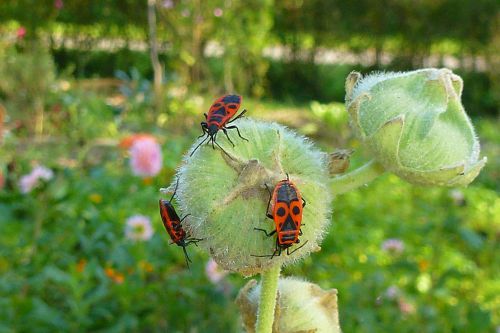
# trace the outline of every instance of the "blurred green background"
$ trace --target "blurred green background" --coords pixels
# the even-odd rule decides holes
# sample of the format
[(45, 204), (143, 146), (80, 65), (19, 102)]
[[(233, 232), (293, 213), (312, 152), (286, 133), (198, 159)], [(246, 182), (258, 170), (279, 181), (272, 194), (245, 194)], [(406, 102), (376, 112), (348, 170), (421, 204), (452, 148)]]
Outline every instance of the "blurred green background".
[[(500, 201), (499, 197), (500, 143), (500, 3), (496, 0), (389, 0), (375, 1), (281, 0), (167, 0), (163, 1), (95, 0), (3, 0), (0, 4), (0, 332), (237, 332), (241, 330), (234, 298), (247, 279), (232, 274), (213, 284), (206, 272), (207, 255), (189, 247), (193, 263), (188, 272), (181, 249), (169, 244), (157, 211), (158, 189), (168, 185), (186, 150), (200, 133), (199, 123), (213, 100), (228, 91), (244, 95), (243, 105), (252, 117), (280, 122), (315, 140), (322, 149), (355, 148), (351, 169), (370, 159), (351, 133), (343, 103), (345, 76), (351, 71), (409, 70), (424, 67), (449, 67), (464, 78), (463, 102), (475, 125), (488, 163), (478, 178), (466, 189), (427, 188), (410, 185), (392, 175), (385, 175), (371, 185), (335, 199), (331, 227), (320, 252), (284, 270), (284, 274), (302, 276), (326, 288), (338, 288), (340, 319), (343, 332), (497, 332), (500, 328)], [(164, 161), (160, 173), (152, 177), (137, 177), (130, 171), (128, 150), (118, 145), (134, 133), (149, 133), (160, 143)], [(149, 240), (133, 242), (125, 236), (126, 219), (139, 213), (150, 218), (155, 233)], [(38, 164), (52, 169), (53, 177), (22, 193), (19, 181)]]

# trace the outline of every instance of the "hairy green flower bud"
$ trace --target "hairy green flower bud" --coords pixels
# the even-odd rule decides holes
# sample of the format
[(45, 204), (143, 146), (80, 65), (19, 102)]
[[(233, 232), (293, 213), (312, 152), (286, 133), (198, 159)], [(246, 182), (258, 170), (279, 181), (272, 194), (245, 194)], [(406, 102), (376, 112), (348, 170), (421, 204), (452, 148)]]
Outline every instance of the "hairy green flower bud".
[(424, 69), (405, 73), (387, 73), (370, 75), (362, 78), (360, 73), (352, 72), (346, 80), (346, 106), (350, 115), (352, 127), (378, 161), (385, 168), (411, 183), (426, 185), (439, 185), (452, 186), (469, 184), (477, 175), (486, 162), (486, 158), (479, 160), (480, 146), (472, 125), (460, 101), (463, 85), (462, 79), (447, 69)]
[[(340, 332), (340, 328), (338, 315), (337, 294), (337, 290), (333, 289), (326, 291), (315, 284), (294, 278), (281, 278), (278, 284), (278, 299), (276, 304), (273, 328), (273, 333), (295, 333), (302, 332), (329, 333), (336, 333)], [(255, 280), (251, 280), (240, 291), (236, 300), (242, 314), (243, 323), (247, 333), (251, 333), (255, 332), (255, 326), (258, 310), (259, 297), (261, 286)]]
[[(315, 149), (309, 141), (286, 128), (277, 124), (254, 121), (249, 119), (241, 119), (236, 122), (242, 135), (250, 141), (244, 141), (233, 135), (234, 148), (220, 132), (217, 141), (227, 154), (218, 148), (214, 149), (208, 145), (203, 145), (190, 158), (188, 153), (178, 173), (179, 182), (178, 199), (183, 214), (192, 214), (182, 223), (193, 237), (203, 239), (198, 245), (206, 250), (223, 269), (240, 272), (245, 275), (256, 274), (274, 265), (289, 263), (319, 249), (319, 243), (330, 219), (331, 197), (328, 182), (327, 155)], [(272, 189), (281, 180), (286, 179), (287, 173), (300, 191), (307, 204), (303, 210), (303, 225), (299, 244), (295, 244), (290, 247), (290, 252), (302, 245), (304, 246), (288, 256), (285, 249), (280, 255), (273, 258), (256, 256), (273, 254), (276, 247), (276, 235), (269, 237), (253, 228), (260, 228), (272, 232), (275, 228), (274, 222), (265, 216), (270, 196), (265, 186), (266, 184)]]

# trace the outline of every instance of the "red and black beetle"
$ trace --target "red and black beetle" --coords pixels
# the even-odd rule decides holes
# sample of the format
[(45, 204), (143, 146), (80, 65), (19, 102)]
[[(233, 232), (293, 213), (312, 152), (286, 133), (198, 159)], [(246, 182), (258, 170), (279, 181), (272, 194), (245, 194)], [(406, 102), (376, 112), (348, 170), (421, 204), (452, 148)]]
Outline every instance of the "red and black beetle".
[(200, 123), (203, 133), (199, 138), (206, 136), (193, 150), (190, 155), (191, 157), (197, 149), (205, 142), (209, 139), (207, 143), (211, 142), (214, 149), (215, 149), (214, 144), (227, 154), (221, 146), (216, 141), (216, 137), (219, 130), (223, 131), (230, 143), (234, 146), (234, 144), (228, 135), (227, 130), (230, 129), (236, 129), (239, 136), (241, 139), (248, 141), (246, 138), (242, 137), (238, 128), (234, 125), (230, 126), (225, 126), (242, 117), (246, 113), (245, 109), (233, 119), (232, 119), (240, 108), (242, 97), (238, 95), (224, 95), (215, 101), (210, 108), (208, 114), (204, 113), (206, 121)]
[(302, 224), (302, 215), (306, 202), (302, 197), (300, 192), (296, 186), (289, 178), (287, 173), (287, 179), (280, 181), (275, 187), (272, 193), (266, 183), (266, 187), (269, 191), (270, 197), (266, 213), (267, 217), (273, 220), (275, 224), (275, 229), (270, 233), (263, 229), (257, 228), (253, 229), (264, 232), (269, 237), (277, 233), (275, 251), (270, 255), (263, 255), (255, 257), (269, 257), (280, 256), (282, 251), (286, 249), (288, 255), (293, 253), (305, 245), (307, 241), (299, 247), (290, 252), (289, 249), (292, 245), (300, 242), (299, 238), (302, 234), (301, 228)]
[(176, 193), (178, 185), (178, 180), (173, 194), (169, 201), (161, 199), (159, 201), (160, 213), (163, 224), (173, 243), (174, 243), (183, 248), (183, 249), (187, 265), (189, 269), (189, 262), (191, 262), (186, 250), (186, 246), (192, 243), (196, 245), (200, 241), (204, 239), (200, 239), (189, 237), (184, 229), (183, 229), (181, 224), (185, 218), (189, 216), (189, 214), (180, 219), (172, 204), (172, 201)]

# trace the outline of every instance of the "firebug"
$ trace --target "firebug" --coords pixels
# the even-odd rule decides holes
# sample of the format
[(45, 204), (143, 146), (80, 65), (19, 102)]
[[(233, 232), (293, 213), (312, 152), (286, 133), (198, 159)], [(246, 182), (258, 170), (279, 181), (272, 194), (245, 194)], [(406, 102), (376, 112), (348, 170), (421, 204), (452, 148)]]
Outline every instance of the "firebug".
[(240, 107), (242, 99), (242, 97), (238, 95), (224, 95), (216, 100), (211, 106), (208, 113), (204, 113), (206, 121), (200, 123), (203, 133), (199, 138), (200, 138), (206, 135), (206, 138), (201, 141), (190, 154), (191, 157), (197, 149), (206, 141), (213, 143), (211, 147), (215, 149), (214, 144), (218, 146), (223, 152), (227, 154), (221, 146), (217, 143), (216, 139), (218, 131), (222, 130), (231, 144), (234, 145), (227, 132), (228, 129), (236, 129), (238, 134), (241, 139), (248, 141), (246, 138), (242, 137), (238, 127), (234, 125), (228, 126), (227, 125), (242, 117), (246, 113), (246, 109), (245, 109), (233, 119)]
[(272, 193), (266, 183), (266, 187), (269, 191), (270, 197), (266, 213), (267, 217), (273, 220), (275, 225), (275, 230), (269, 233), (265, 229), (255, 228), (253, 229), (264, 232), (266, 236), (270, 237), (277, 233), (275, 251), (270, 255), (261, 255), (255, 257), (269, 257), (280, 256), (282, 251), (286, 249), (288, 256), (303, 247), (307, 241), (297, 248), (290, 252), (289, 249), (292, 245), (300, 243), (299, 236), (302, 236), (301, 226), (303, 226), (302, 221), (302, 215), (306, 202), (302, 197), (300, 192), (297, 187), (289, 178), (287, 173), (287, 179), (281, 180), (275, 187)]
[(160, 198), (159, 203), (160, 213), (163, 224), (173, 243), (183, 248), (183, 249), (187, 265), (189, 269), (189, 262), (191, 262), (186, 250), (186, 246), (193, 244), (197, 245), (197, 243), (204, 239), (193, 238), (188, 236), (186, 231), (182, 227), (182, 223), (189, 215), (189, 214), (180, 219), (175, 209), (172, 204), (172, 201), (176, 193), (178, 185), (178, 180), (173, 194), (169, 201), (161, 199)]

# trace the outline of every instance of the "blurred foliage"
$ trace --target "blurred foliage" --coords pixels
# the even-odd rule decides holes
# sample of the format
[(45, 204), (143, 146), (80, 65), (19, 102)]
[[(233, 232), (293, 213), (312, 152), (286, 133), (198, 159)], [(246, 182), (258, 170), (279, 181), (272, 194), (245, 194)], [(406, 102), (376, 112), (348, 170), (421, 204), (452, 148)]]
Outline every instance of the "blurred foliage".
[[(299, 46), (291, 49), (301, 50), (306, 44), (311, 47), (324, 46), (333, 46), (344, 41), (355, 38), (362, 40), (362, 49), (375, 48), (378, 53), (385, 49), (398, 52), (401, 57), (408, 57), (413, 66), (422, 67), (422, 56), (430, 53), (432, 47), (444, 41), (458, 44), (460, 52), (482, 53), (497, 33), (494, 23), (499, 13), (499, 3), (494, 0), (471, 1), (467, 0), (437, 0), (410, 1), (386, 0), (374, 2), (367, 0), (353, 2), (342, 0), (331, 1), (325, 0), (304, 1), (300, 0), (286, 0), (278, 3), (275, 12), (275, 30), (283, 41), (290, 40), (292, 44)], [(401, 42), (391, 47), (391, 41), (398, 40)]]
[[(342, 86), (341, 72), (346, 68), (342, 63), (352, 63), (352, 57), (358, 55), (360, 64), (357, 70), (408, 70), (414, 68), (445, 65), (453, 61), (461, 75), (471, 76), (466, 103), (483, 113), (498, 114), (500, 101), (500, 79), (498, 50), (500, 46), (500, 6), (497, 0), (472, 0), (407, 1), (385, 0), (381, 2), (366, 1), (290, 0), (283, 1), (261, 0), (255, 2), (215, 0), (157, 0), (156, 4), (158, 15), (157, 30), (160, 60), (164, 64), (167, 80), (174, 77), (180, 82), (201, 93), (219, 94), (223, 91), (235, 91), (256, 96), (288, 97), (329, 101), (337, 86)], [(149, 58), (143, 51), (147, 46), (148, 25), (145, 4), (134, 1), (61, 1), (46, 0), (37, 2), (5, 0), (0, 5), (0, 20), (5, 22), (1, 27), (26, 26), (28, 39), (42, 39), (48, 42), (57, 57), (60, 68), (71, 67), (79, 77), (110, 76), (116, 70), (128, 70), (132, 67), (138, 68), (143, 75), (150, 76), (152, 72)], [(322, 65), (318, 60), (323, 52), (329, 50), (341, 51), (334, 65)], [(270, 57), (262, 57), (263, 53), (279, 55)], [(335, 99), (340, 100), (337, 92)]]
[(54, 88), (56, 76), (56, 71), (54, 62), (48, 50), (37, 44), (27, 44), (24, 50), (19, 50), (13, 46), (2, 47), (0, 50), (0, 78), (0, 103), (4, 104), (7, 111), (13, 120), (21, 121), (28, 125), (28, 129), (30, 133), (39, 132), (43, 130), (43, 120), (45, 104), (46, 100)]

